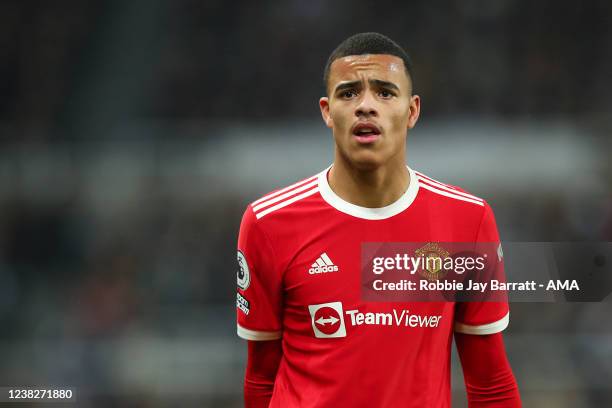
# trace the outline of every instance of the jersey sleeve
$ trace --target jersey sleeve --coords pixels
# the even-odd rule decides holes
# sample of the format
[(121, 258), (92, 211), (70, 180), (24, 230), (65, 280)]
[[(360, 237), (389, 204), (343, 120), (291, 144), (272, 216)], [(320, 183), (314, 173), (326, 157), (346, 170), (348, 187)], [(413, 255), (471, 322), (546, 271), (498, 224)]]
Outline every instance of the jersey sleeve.
[[(504, 301), (487, 302), (483, 301), (477, 301), (457, 303), (455, 313), (455, 318), (454, 331), (462, 333), (469, 334), (482, 335), (491, 334), (503, 331), (509, 325), (509, 308), (507, 297), (504, 293)], [(476, 243), (487, 243), (486, 247), (490, 249), (491, 254), (488, 256), (489, 262), (493, 262), (490, 267), (495, 269), (495, 277), (504, 277), (504, 267), (503, 254), (496, 224), (493, 212), (489, 205), (485, 202), (484, 211), (480, 224), (476, 239)]]
[(260, 227), (250, 205), (244, 213), (239, 231), (237, 258), (238, 263), (237, 276), (237, 297), (236, 301), (237, 315), (237, 333), (239, 337), (248, 340), (273, 340), (281, 338), (281, 328), (282, 278), (274, 261), (275, 257), (273, 247), (268, 236)]

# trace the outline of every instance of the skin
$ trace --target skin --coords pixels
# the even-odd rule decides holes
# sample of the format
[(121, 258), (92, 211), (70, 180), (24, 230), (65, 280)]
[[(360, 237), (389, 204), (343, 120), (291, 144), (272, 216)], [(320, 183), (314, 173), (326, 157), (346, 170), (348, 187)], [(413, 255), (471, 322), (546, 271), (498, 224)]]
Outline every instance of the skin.
[[(346, 201), (364, 207), (377, 208), (392, 204), (406, 191), (410, 182), (405, 159), (407, 131), (413, 128), (418, 120), (420, 109), (420, 99), (418, 95), (412, 95), (412, 83), (406, 72), (401, 58), (384, 54), (367, 54), (339, 58), (332, 63), (327, 86), (328, 96), (320, 98), (319, 104), (324, 122), (332, 130), (335, 143), (334, 163), (328, 176), (330, 186), (335, 193)], [(360, 122), (374, 123), (380, 130), (381, 135), (375, 142), (368, 144), (359, 143), (353, 132), (353, 127)]]

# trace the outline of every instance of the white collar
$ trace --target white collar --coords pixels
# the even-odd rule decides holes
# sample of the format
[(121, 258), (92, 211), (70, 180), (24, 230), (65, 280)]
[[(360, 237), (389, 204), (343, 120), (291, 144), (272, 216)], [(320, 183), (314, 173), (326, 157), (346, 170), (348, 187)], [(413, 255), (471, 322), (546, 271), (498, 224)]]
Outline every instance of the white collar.
[(318, 175), (318, 184), (320, 193), (323, 199), (330, 205), (340, 211), (358, 218), (370, 220), (379, 220), (388, 218), (396, 215), (407, 209), (412, 203), (416, 197), (419, 189), (419, 183), (415, 172), (407, 166), (410, 176), (410, 180), (408, 188), (404, 194), (396, 201), (384, 207), (376, 208), (361, 207), (346, 201), (339, 197), (331, 188), (328, 183), (327, 174), (332, 166), (331, 165)]

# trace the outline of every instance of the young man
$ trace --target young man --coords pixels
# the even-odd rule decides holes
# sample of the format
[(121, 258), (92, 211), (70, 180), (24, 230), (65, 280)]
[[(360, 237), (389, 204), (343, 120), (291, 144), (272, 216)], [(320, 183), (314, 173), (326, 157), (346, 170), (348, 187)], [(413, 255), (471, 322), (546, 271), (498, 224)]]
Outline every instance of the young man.
[[(244, 213), (238, 243), (238, 287), (237, 304), (238, 336), (248, 340), (248, 359), (245, 382), (246, 407), (450, 407), (450, 352), (454, 334), (461, 359), (470, 407), (520, 407), (518, 388), (505, 354), (501, 331), (507, 326), (509, 316), (507, 302), (462, 303), (446, 302), (365, 302), (360, 295), (360, 250), (363, 242), (495, 242), (499, 240), (493, 214), (487, 203), (457, 187), (445, 185), (407, 167), (405, 160), (407, 131), (413, 128), (419, 116), (420, 98), (412, 93), (411, 67), (405, 51), (390, 39), (378, 33), (361, 33), (347, 39), (331, 54), (325, 69), (326, 94), (319, 102), (325, 124), (332, 130), (335, 143), (334, 164), (317, 175), (267, 195), (251, 203)], [(367, 313), (383, 315), (400, 310), (419, 316), (441, 316), (435, 328), (361, 321), (354, 316)]]

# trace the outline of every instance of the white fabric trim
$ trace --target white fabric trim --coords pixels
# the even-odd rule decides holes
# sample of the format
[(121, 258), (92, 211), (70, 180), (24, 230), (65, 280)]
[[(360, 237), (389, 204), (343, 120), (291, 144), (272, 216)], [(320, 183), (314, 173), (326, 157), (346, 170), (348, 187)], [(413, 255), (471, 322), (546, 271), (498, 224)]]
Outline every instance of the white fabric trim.
[(459, 200), (468, 202), (482, 206), (484, 206), (484, 203), (482, 201), (478, 201), (448, 192), (441, 190), (440, 190), (425, 183), (421, 183), (421, 187), (440, 195)]
[(264, 216), (276, 210), (287, 206), (291, 204), (304, 198), (314, 194), (319, 191), (318, 186), (313, 189), (303, 193), (281, 202), (257, 213), (255, 213), (256, 218), (259, 219)]
[(398, 200), (388, 206), (377, 208), (370, 208), (358, 206), (348, 202), (339, 197), (331, 188), (328, 183), (327, 176), (327, 172), (333, 166), (330, 166), (319, 174), (319, 190), (322, 197), (326, 202), (336, 209), (340, 211), (358, 218), (373, 220), (379, 220), (389, 218), (402, 212), (408, 208), (416, 198), (419, 188), (419, 183), (415, 172), (407, 166), (410, 176), (410, 182), (407, 190)]
[(415, 171), (415, 172), (419, 177), (424, 178), (428, 181), (430, 181), (447, 187), (452, 189), (453, 190), (458, 191), (456, 187), (442, 182), (431, 177), (419, 171)]
[(260, 341), (275, 340), (281, 338), (281, 331), (259, 331), (247, 329), (237, 324), (237, 332), (238, 336), (246, 340)]
[(480, 198), (475, 196), (458, 190), (438, 182), (430, 180), (426, 177), (422, 176), (418, 173), (419, 180), (425, 184), (438, 188), (442, 190), (445, 190), (454, 194), (459, 195), (478, 201), (485, 201)]
[(262, 202), (257, 205), (253, 206), (253, 211), (255, 212), (259, 211), (259, 210), (284, 199), (315, 186), (317, 184), (317, 180), (313, 180), (313, 181), (307, 184), (301, 186), (286, 193), (277, 196), (271, 199)]
[(487, 324), (475, 326), (471, 325), (464, 324), (460, 322), (455, 322), (454, 331), (466, 334), (480, 335), (484, 335), (497, 333), (502, 331), (508, 326), (509, 322), (509, 311), (503, 318), (495, 322)]
[(255, 206), (261, 202), (268, 200), (274, 197), (294, 188), (308, 182), (312, 181), (316, 179), (317, 175), (315, 175), (308, 178), (281, 189), (275, 192), (266, 195), (251, 203), (252, 206)]

